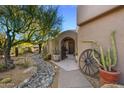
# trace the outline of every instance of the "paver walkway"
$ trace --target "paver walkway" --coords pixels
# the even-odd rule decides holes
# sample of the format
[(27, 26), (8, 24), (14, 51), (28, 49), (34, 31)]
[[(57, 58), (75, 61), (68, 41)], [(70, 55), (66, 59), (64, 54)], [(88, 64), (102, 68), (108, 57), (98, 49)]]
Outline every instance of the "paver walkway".
[(61, 88), (91, 88), (92, 86), (82, 73), (78, 70), (68, 71), (66, 71), (62, 69), (61, 68), (59, 74), (58, 87)]
[[(65, 60), (64, 61), (61, 61), (61, 63), (59, 63), (59, 65), (58, 65), (60, 67), (60, 70), (59, 70), (59, 76), (58, 76), (58, 86), (59, 88), (91, 88), (92, 86), (89, 82), (85, 77), (80, 71), (79, 69), (75, 69), (75, 68), (78, 68), (78, 67), (75, 67), (75, 66), (78, 66), (76, 63), (74, 59), (72, 60), (72, 57), (70, 56)], [(74, 67), (74, 69), (72, 68), (72, 70), (66, 70), (65, 67), (67, 68), (67, 65), (68, 65), (68, 68), (70, 68), (70, 67)], [(69, 66), (69, 62), (71, 66)], [(60, 64), (62, 65), (61, 67)], [(73, 66), (74, 64), (75, 66)], [(62, 62), (63, 62), (63, 65)], [(73, 63), (73, 64), (72, 64)], [(57, 64), (56, 64), (57, 65)], [(75, 64), (76, 64), (76, 65)], [(65, 66), (64, 66), (65, 65)], [(64, 68), (63, 67), (64, 67)]]
[(54, 62), (53, 60), (54, 64), (55, 64), (66, 71), (70, 71), (79, 69), (78, 65), (75, 61), (75, 59), (73, 55), (68, 55), (68, 58), (65, 59), (58, 62)]

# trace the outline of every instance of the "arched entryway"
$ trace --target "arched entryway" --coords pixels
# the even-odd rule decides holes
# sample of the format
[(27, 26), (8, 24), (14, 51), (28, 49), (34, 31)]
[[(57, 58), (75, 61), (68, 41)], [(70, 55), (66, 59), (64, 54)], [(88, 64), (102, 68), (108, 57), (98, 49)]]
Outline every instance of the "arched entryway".
[(74, 55), (75, 51), (75, 43), (74, 39), (70, 38), (71, 37), (68, 37), (64, 38), (61, 42), (61, 59), (65, 59), (67, 56), (68, 55)]

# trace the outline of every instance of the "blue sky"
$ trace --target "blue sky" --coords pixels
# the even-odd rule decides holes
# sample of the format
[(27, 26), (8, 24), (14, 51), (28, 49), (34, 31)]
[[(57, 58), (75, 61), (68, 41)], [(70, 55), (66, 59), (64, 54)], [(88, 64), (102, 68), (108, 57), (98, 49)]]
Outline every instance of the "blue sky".
[(58, 13), (63, 16), (63, 20), (62, 29), (63, 27), (62, 31), (68, 30), (71, 29), (76, 29), (76, 6), (72, 5), (60, 5), (59, 8)]

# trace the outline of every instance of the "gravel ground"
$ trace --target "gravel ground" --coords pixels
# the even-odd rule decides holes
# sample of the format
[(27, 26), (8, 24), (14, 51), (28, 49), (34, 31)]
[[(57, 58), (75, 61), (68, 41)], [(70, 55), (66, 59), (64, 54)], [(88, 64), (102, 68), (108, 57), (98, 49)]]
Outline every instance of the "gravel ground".
[(53, 65), (50, 64), (50, 63), (43, 61), (41, 57), (37, 54), (38, 55), (33, 55), (32, 58), (36, 63), (37, 65), (37, 72), (33, 74), (33, 76), (28, 79), (27, 79), (18, 86), (18, 88), (45, 88), (49, 87), (52, 82), (53, 82), (53, 78), (55, 74), (55, 71)]

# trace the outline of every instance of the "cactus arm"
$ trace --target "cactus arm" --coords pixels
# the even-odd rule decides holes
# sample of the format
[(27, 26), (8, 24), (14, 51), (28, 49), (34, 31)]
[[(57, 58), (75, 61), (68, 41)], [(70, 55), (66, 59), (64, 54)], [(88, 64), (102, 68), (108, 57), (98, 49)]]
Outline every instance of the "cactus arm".
[(117, 52), (116, 43), (115, 36), (115, 32), (116, 31), (112, 32), (111, 36), (112, 46), (112, 50), (113, 54), (112, 52), (113, 58), (113, 62), (112, 67), (114, 67), (117, 63)]
[(110, 47), (108, 50), (108, 54), (107, 52), (108, 56), (108, 70), (111, 71), (111, 58)]
[(107, 55), (104, 57), (105, 61), (105, 65), (107, 70), (108, 70), (108, 62), (109, 64), (108, 59), (108, 55)]
[(103, 49), (100, 45), (100, 50), (101, 58), (101, 62), (103, 66), (103, 68), (106, 72), (107, 70), (105, 62), (105, 58), (103, 50)]

